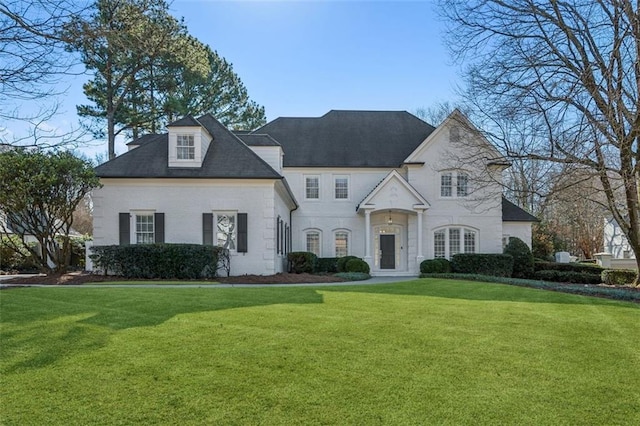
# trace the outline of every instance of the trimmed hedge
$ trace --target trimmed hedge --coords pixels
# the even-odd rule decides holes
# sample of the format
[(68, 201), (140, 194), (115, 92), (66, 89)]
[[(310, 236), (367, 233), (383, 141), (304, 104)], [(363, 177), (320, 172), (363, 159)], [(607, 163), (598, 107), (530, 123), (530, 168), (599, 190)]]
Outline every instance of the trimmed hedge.
[(339, 258), (332, 257), (330, 258), (318, 258), (313, 272), (324, 273), (334, 273), (338, 272), (337, 266), (337, 262)]
[(635, 270), (603, 270), (601, 276), (602, 281), (604, 284), (621, 286), (628, 285), (632, 284), (637, 274)]
[(364, 260), (357, 258), (355, 258), (348, 261), (345, 266), (345, 272), (352, 273), (362, 273), (369, 274), (370, 268), (368, 264)]
[(337, 263), (337, 272), (347, 272), (346, 269), (346, 263), (351, 260), (354, 259), (358, 259), (358, 257), (354, 256), (346, 256), (338, 258)]
[(420, 265), (420, 269), (421, 273), (447, 273), (451, 272), (451, 264), (448, 259), (442, 258), (436, 258), (434, 259), (429, 259), (422, 261)]
[(603, 287), (604, 286), (586, 286), (582, 284), (563, 284), (551, 282), (512, 278), (500, 277), (495, 277), (484, 275), (462, 274), (421, 274), (420, 278), (452, 279), (499, 283), (518, 286), (558, 291), (568, 293), (591, 296), (601, 296), (618, 300), (640, 302), (640, 293), (632, 289)]
[(368, 273), (352, 272), (343, 272), (341, 273), (336, 273), (335, 276), (338, 277), (342, 278), (348, 281), (360, 281), (370, 279), (371, 277)]
[(289, 271), (297, 274), (304, 273), (313, 273), (315, 269), (318, 257), (314, 253), (308, 252), (290, 252), (287, 256), (289, 267)]
[(452, 257), (451, 264), (452, 271), (456, 273), (473, 274), (489, 275), (493, 276), (510, 277), (512, 273), (514, 265), (514, 260), (512, 256), (507, 254), (464, 254), (456, 254)]
[(576, 263), (562, 263), (542, 261), (536, 261), (534, 264), (535, 271), (549, 270), (562, 271), (569, 271), (583, 273), (598, 274), (602, 274), (603, 268), (597, 265), (590, 264)]
[(106, 273), (111, 273), (129, 278), (160, 279), (189, 279), (208, 278), (216, 276), (220, 260), (228, 257), (228, 253), (225, 249), (218, 247), (193, 244), (163, 244), (152, 244), (97, 246), (92, 248), (93, 253), (91, 257), (96, 267)]
[(534, 260), (533, 255), (527, 244), (517, 237), (510, 237), (508, 243), (504, 249), (503, 253), (513, 256), (513, 268), (511, 276), (517, 278), (528, 278), (532, 276), (534, 272)]
[(601, 275), (582, 272), (553, 270), (540, 270), (533, 273), (533, 278), (538, 280), (562, 283), (598, 284), (602, 283)]

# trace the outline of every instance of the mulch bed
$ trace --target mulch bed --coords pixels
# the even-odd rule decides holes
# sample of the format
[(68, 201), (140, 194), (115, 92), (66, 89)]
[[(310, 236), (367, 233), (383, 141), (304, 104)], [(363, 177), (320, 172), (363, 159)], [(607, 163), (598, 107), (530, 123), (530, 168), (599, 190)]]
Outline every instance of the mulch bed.
[[(163, 281), (161, 280), (154, 280), (132, 279), (116, 276), (107, 276), (82, 272), (72, 272), (70, 273), (33, 276), (29, 277), (19, 277), (8, 280), (3, 280), (2, 284), (34, 284), (57, 285), (80, 285), (90, 283), (113, 281)], [(259, 275), (246, 275), (230, 277), (220, 277), (210, 280), (198, 280), (198, 282), (207, 281), (222, 283), (239, 284), (282, 284), (305, 283), (344, 282), (345, 279), (331, 275), (294, 274), (283, 273), (267, 276)], [(168, 281), (177, 281), (175, 280), (165, 280)]]

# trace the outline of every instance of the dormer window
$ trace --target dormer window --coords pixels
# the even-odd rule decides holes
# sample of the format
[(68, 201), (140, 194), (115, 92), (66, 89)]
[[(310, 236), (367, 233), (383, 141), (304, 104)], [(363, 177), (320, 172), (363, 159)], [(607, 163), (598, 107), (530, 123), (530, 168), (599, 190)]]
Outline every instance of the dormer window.
[(181, 125), (180, 121), (185, 122), (184, 124), (191, 124), (192, 120), (196, 124), (194, 119), (187, 120), (183, 119), (175, 124), (168, 126), (168, 166), (179, 168), (191, 168), (202, 167), (203, 162), (213, 138), (204, 127), (193, 125)]
[(176, 158), (179, 160), (195, 160), (195, 151), (194, 134), (177, 134), (177, 145)]

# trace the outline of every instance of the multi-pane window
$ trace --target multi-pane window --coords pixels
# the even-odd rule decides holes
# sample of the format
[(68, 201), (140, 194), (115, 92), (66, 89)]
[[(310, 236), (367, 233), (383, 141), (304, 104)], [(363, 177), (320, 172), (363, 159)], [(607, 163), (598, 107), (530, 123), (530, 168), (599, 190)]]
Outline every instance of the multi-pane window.
[(348, 177), (344, 176), (334, 177), (335, 189), (335, 199), (348, 199), (349, 196), (348, 183), (349, 182)]
[(440, 229), (434, 232), (434, 258), (449, 258), (458, 253), (476, 253), (477, 247), (477, 232), (471, 229), (462, 227), (451, 227), (449, 228)]
[(448, 172), (446, 173), (441, 174), (441, 196), (444, 197), (451, 197), (452, 195), (452, 172)]
[(464, 253), (475, 253), (476, 243), (475, 238), (476, 240), (476, 234), (475, 232), (468, 229), (464, 229)]
[(320, 233), (317, 231), (310, 231), (306, 233), (306, 251), (313, 253), (319, 257), (320, 255)]
[(147, 244), (154, 243), (154, 214), (141, 214), (139, 215), (135, 215), (135, 234), (136, 244)]
[(466, 197), (469, 193), (469, 175), (463, 172), (444, 172), (440, 174), (441, 183), (440, 181), (441, 197)]
[(460, 252), (460, 228), (449, 228), (449, 258), (456, 254)]
[(319, 199), (319, 176), (307, 176), (305, 179), (305, 199)]
[(446, 253), (445, 247), (446, 241), (445, 234), (445, 230), (439, 230), (434, 233), (434, 258), (446, 258)]
[(460, 197), (464, 197), (468, 195), (468, 174), (459, 172), (457, 175), (456, 184), (457, 192), (457, 196)]
[(220, 212), (215, 214), (215, 222), (216, 226), (215, 233), (216, 238), (215, 245), (230, 250), (236, 250), (236, 217), (235, 213), (228, 213)]
[(177, 159), (182, 160), (193, 160), (195, 157), (195, 152), (194, 135), (180, 134), (177, 137)]
[(349, 255), (349, 245), (348, 247), (349, 241), (348, 242), (349, 236), (348, 232), (343, 231), (339, 231), (335, 233), (335, 257), (341, 257)]

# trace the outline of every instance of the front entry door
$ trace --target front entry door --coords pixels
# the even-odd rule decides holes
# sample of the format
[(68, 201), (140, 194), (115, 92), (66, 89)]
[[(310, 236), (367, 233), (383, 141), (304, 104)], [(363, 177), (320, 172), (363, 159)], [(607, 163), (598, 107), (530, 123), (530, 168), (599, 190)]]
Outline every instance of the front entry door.
[(380, 248), (381, 252), (380, 263), (380, 269), (395, 269), (395, 235), (380, 235)]

